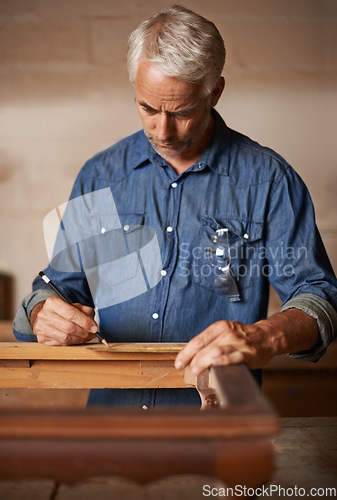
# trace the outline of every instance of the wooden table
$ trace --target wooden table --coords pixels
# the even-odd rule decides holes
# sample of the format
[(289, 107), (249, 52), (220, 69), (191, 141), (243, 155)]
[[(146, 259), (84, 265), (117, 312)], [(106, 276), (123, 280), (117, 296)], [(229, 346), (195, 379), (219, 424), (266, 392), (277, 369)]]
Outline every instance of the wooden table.
[(277, 417), (262, 394), (245, 365), (212, 368), (197, 380), (186, 370), (175, 370), (173, 365), (177, 352), (184, 346), (180, 344), (118, 344), (109, 349), (100, 345), (91, 345), (71, 347), (48, 347), (35, 344), (8, 343), (0, 345), (0, 382), (2, 387), (53, 388), (105, 387), (120, 388), (163, 388), (198, 387), (206, 402), (214, 399), (217, 406), (201, 412), (197, 409), (156, 409), (145, 411), (138, 409), (91, 408), (84, 411), (32, 411), (4, 410), (0, 411), (0, 479), (25, 478), (45, 478), (68, 482), (76, 481), (94, 476), (125, 476), (140, 483), (151, 481), (167, 475), (184, 474), (205, 474), (219, 479), (229, 485), (240, 483), (254, 487), (265, 482), (273, 470), (273, 450), (270, 439), (277, 434), (279, 426)]

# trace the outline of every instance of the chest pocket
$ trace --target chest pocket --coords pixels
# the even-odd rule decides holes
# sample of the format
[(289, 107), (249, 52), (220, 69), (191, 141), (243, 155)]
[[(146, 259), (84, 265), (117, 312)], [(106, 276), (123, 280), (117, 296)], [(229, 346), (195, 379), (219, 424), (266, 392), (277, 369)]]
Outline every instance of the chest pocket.
[[(93, 236), (87, 241), (85, 247), (86, 252), (82, 251), (82, 260), (84, 269), (97, 266), (122, 259), (128, 254), (140, 249), (142, 245), (142, 241), (149, 236), (143, 232), (144, 214), (128, 214), (106, 213), (101, 213), (92, 215)], [(133, 266), (129, 266), (124, 272), (131, 274), (131, 277), (135, 272)]]
[(201, 286), (215, 293), (220, 294), (229, 300), (240, 300), (240, 291), (251, 286), (259, 271), (261, 262), (259, 262), (261, 256), (263, 225), (252, 221), (229, 218), (215, 218), (206, 214), (202, 219), (199, 237), (199, 247), (198, 252), (194, 252), (193, 275), (196, 282)]
[(162, 267), (159, 247), (155, 232), (152, 228), (143, 225), (144, 219), (144, 214), (123, 214), (119, 214), (118, 226), (111, 227), (111, 219), (108, 214), (99, 214), (96, 225), (101, 228), (100, 233), (95, 238), (87, 254), (92, 260), (88, 258), (84, 267), (89, 286), (95, 303), (99, 309), (117, 304), (131, 299), (145, 292), (157, 284), (161, 278), (160, 271)]

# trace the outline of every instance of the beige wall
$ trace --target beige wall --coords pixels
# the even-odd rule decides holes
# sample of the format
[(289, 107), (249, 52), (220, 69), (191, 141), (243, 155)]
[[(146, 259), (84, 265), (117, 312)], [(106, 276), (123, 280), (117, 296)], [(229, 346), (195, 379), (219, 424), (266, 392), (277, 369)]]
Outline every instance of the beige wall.
[[(125, 45), (129, 33), (142, 20), (170, 3), (163, 0), (0, 0), (0, 101), (0, 221), (1, 239), (0, 270), (12, 274), (15, 280), (15, 307), (23, 296), (30, 291), (31, 280), (47, 262), (42, 229), (43, 218), (51, 210), (66, 200), (77, 172), (88, 157), (140, 127), (125, 69)], [(307, 183), (315, 203), (318, 223), (335, 269), (337, 269), (337, 205), (335, 197), (337, 182), (336, 156), (337, 2), (332, 0), (186, 0), (182, 3), (214, 21), (224, 37), (228, 52), (226, 73), (227, 86), (218, 108), (228, 125), (275, 149), (291, 163)]]

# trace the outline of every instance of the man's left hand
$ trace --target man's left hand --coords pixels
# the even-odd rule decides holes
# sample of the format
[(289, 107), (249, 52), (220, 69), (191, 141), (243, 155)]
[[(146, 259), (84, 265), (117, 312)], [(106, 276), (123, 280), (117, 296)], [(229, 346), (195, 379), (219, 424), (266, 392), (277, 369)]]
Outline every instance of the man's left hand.
[(178, 369), (182, 369), (189, 365), (193, 374), (198, 375), (212, 365), (224, 365), (244, 363), (250, 368), (260, 368), (266, 365), (275, 354), (276, 347), (275, 342), (275, 335), (271, 335), (266, 329), (257, 324), (248, 325), (235, 321), (219, 321), (211, 325), (198, 335), (192, 339), (178, 355), (174, 366)]

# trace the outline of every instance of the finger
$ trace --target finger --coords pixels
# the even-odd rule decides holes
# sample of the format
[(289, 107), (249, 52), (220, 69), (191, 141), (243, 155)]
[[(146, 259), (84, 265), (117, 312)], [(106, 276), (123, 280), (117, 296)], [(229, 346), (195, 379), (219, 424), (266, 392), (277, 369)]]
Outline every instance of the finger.
[[(191, 362), (195, 355), (216, 339), (222, 333), (226, 331), (227, 322), (223, 321), (212, 324), (208, 327), (202, 332), (191, 339), (181, 352), (177, 356), (175, 362), (175, 369), (182, 369), (186, 367)], [(229, 332), (231, 330), (228, 325)]]
[(224, 354), (215, 359), (212, 364), (215, 366), (219, 366), (221, 365), (226, 366), (232, 364), (237, 364), (241, 363), (245, 361), (245, 353), (242, 351), (233, 351), (233, 352), (226, 354)]
[(92, 319), (94, 319), (95, 315), (95, 310), (91, 307), (83, 305), (79, 303), (73, 303), (72, 305), (81, 311)]
[(37, 341), (41, 344), (51, 346), (63, 346), (78, 345), (82, 345), (92, 339), (84, 339), (83, 337), (71, 336), (59, 331), (54, 330), (52, 331), (48, 331), (48, 335), (41, 334), (37, 334)]
[[(92, 333), (96, 333), (98, 331), (98, 327), (96, 323), (93, 318), (89, 316), (84, 312), (77, 307), (67, 303), (58, 297), (51, 297), (46, 300), (44, 307), (42, 311), (48, 312), (56, 314), (61, 318), (63, 318), (72, 323), (79, 326), (82, 330), (89, 331)], [(87, 309), (91, 311), (91, 307)], [(86, 305), (81, 307), (86, 308)], [(70, 333), (75, 333), (71, 331)]]
[[(190, 369), (193, 374), (198, 375), (211, 366), (215, 364), (218, 364), (218, 360), (223, 360), (225, 364), (229, 364), (228, 363), (235, 352), (240, 352), (240, 346), (231, 344), (224, 345), (220, 345), (215, 341), (207, 346), (202, 350), (195, 355), (192, 360), (190, 364)], [(236, 356), (241, 358), (241, 355), (236, 355)]]

